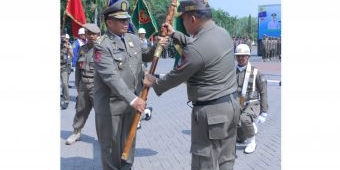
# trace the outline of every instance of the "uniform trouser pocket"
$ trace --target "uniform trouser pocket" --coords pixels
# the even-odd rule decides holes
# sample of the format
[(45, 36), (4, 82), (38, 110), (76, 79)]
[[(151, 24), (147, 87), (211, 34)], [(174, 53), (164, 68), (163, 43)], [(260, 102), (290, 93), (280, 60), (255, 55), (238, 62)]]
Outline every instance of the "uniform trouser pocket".
[(212, 170), (223, 164), (230, 162), (231, 166), (232, 167), (235, 156), (236, 126), (238, 121), (239, 112), (235, 113), (235, 109), (239, 109), (239, 106), (234, 109), (231, 103), (227, 102), (216, 105), (198, 106), (194, 106), (192, 113), (192, 143), (191, 147), (192, 159), (192, 170)]
[(212, 159), (210, 145), (205, 146), (197, 144), (193, 144), (191, 145), (192, 159), (192, 170), (200, 170), (211, 169), (212, 166), (213, 168), (213, 161)]
[(208, 127), (209, 139), (222, 139), (226, 138), (228, 134), (227, 132), (228, 126), (227, 127), (228, 123), (229, 125), (227, 117), (224, 115), (219, 115), (209, 116), (208, 114), (207, 119), (208, 123)]

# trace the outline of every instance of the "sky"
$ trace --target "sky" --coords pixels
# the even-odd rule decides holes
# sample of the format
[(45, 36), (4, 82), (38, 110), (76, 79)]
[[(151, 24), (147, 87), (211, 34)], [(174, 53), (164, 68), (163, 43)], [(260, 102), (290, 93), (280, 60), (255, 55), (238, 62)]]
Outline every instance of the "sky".
[(244, 17), (248, 17), (250, 15), (249, 14), (254, 17), (257, 16), (258, 12), (258, 6), (261, 5), (277, 4), (281, 4), (281, 0), (209, 0), (208, 2), (213, 8), (217, 9), (221, 9), (227, 12), (232, 16)]

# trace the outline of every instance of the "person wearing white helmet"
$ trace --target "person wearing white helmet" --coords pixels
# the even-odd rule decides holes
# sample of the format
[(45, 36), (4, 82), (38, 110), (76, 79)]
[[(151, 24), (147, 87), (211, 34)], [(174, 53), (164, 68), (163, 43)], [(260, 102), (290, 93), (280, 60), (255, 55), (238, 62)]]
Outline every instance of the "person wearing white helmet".
[[(71, 65), (73, 56), (73, 52), (72, 51), (72, 55), (68, 55), (67, 65), (68, 77), (67, 82), (67, 84), (70, 88), (69, 83), (69, 78), (72, 71), (72, 69)], [(66, 33), (65, 36), (66, 43), (68, 47), (68, 48), (72, 50), (73, 48), (70, 42), (69, 43), (70, 38), (69, 34)]]
[(68, 84), (69, 74), (69, 66), (71, 59), (73, 55), (72, 48), (68, 40), (69, 40), (69, 38), (68, 34), (64, 33), (61, 34), (60, 55), (60, 67), (61, 89), (62, 87), (61, 101), (60, 105), (62, 110), (66, 109), (68, 108), (69, 100), (70, 100)]
[(139, 28), (138, 33), (141, 34), (146, 34), (146, 30), (143, 28)]
[[(145, 37), (146, 33), (146, 30), (143, 28), (139, 28), (138, 31), (138, 35), (140, 39), (141, 43), (142, 50), (143, 49), (147, 49), (152, 46), (149, 40)], [(143, 64), (145, 67), (146, 69), (147, 65), (147, 62), (143, 62)]]
[(246, 153), (251, 153), (255, 151), (256, 147), (255, 135), (257, 132), (257, 128), (256, 123), (261, 122), (261, 123), (265, 122), (267, 114), (268, 109), (267, 88), (267, 81), (263, 74), (256, 68), (252, 66), (249, 61), (250, 53), (250, 49), (248, 45), (244, 44), (239, 44), (236, 48), (235, 54), (237, 63), (237, 67), (236, 72), (237, 76), (238, 92), (240, 100), (241, 112), (240, 118), (240, 122), (237, 131), (237, 142), (242, 143), (246, 141), (247, 145), (244, 151)]
[[(138, 31), (138, 35), (140, 39), (141, 43), (142, 50), (143, 49), (147, 49), (152, 46), (149, 40), (148, 39), (147, 40), (145, 36), (146, 34), (146, 30), (143, 28), (139, 28)], [(151, 119), (152, 107), (147, 107), (144, 111), (142, 115), (141, 114), (141, 118), (137, 126), (137, 129), (140, 129), (141, 127), (141, 120), (149, 120)], [(147, 68), (147, 62), (143, 62), (144, 69)]]
[(80, 28), (78, 31), (78, 39), (75, 40), (73, 44), (73, 49), (74, 57), (72, 59), (72, 67), (75, 67), (79, 56), (79, 51), (80, 47), (86, 44), (87, 44), (87, 40), (85, 34), (85, 28)]

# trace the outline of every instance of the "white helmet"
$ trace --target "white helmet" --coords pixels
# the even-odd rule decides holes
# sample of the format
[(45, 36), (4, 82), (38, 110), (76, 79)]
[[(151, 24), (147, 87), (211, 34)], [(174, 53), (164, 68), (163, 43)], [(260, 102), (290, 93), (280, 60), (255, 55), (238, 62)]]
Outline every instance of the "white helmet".
[(244, 44), (239, 44), (236, 48), (235, 56), (236, 55), (250, 55), (248, 56), (252, 55), (250, 53), (250, 49), (248, 45)]
[(143, 28), (139, 28), (138, 33), (142, 33), (146, 34), (146, 30)]
[(83, 34), (85, 34), (85, 29), (84, 28), (80, 28), (78, 31), (78, 35)]

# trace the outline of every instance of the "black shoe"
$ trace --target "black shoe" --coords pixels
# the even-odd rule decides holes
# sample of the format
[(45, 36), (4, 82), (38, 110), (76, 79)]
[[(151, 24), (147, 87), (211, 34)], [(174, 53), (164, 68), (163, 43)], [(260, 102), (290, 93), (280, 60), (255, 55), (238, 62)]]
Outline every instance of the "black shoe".
[(70, 103), (65, 103), (61, 106), (62, 108), (62, 110), (64, 110), (68, 108), (68, 104)]
[(74, 86), (68, 85), (69, 88), (72, 88)]

